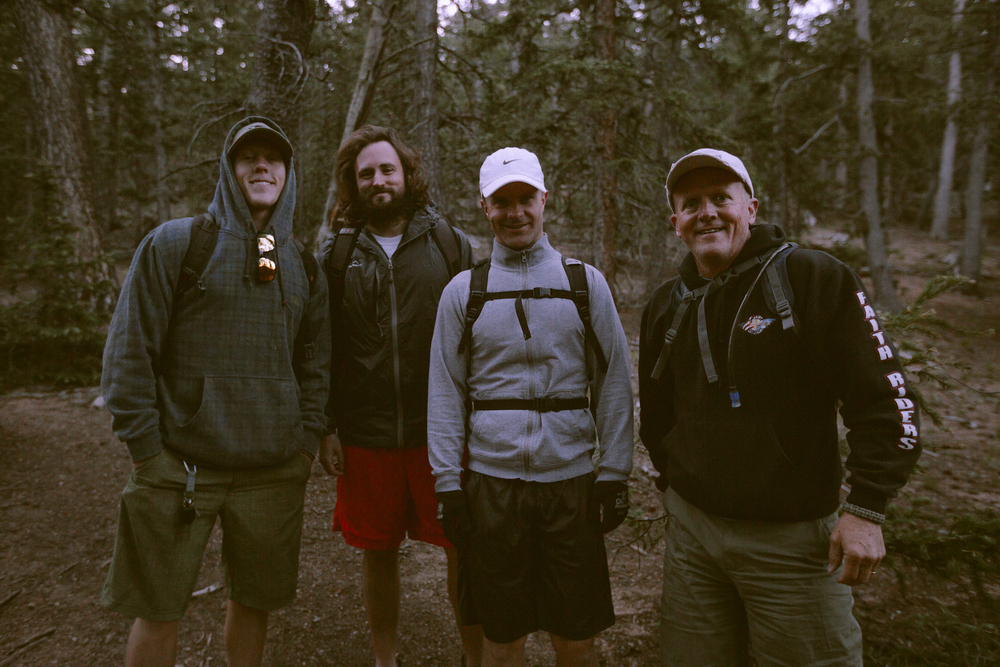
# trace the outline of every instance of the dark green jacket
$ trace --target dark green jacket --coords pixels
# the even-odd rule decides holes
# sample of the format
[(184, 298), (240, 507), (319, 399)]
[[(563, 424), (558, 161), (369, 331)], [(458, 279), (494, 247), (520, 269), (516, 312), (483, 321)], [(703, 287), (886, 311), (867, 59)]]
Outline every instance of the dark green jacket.
[[(321, 278), (311, 293), (300, 253), (291, 236), (296, 187), (293, 164), (288, 164), (285, 185), (265, 232), (275, 235), (277, 276), (272, 282), (257, 282), (257, 232), (226, 153), (236, 131), (246, 123), (267, 119), (253, 118), (238, 122), (230, 131), (220, 162), (220, 178), (209, 211), (220, 224), (218, 242), (201, 278), (204, 291), (194, 288), (175, 298), (175, 288), (190, 236), (190, 218), (166, 222), (148, 235), (137, 248), (112, 320), (105, 349), (102, 390), (112, 415), (115, 434), (128, 445), (133, 461), (151, 457), (167, 446), (194, 462), (228, 468), (274, 465), (290, 458), (299, 448), (314, 455), (327, 426), (324, 411), (328, 392), (329, 338), (327, 286)], [(319, 330), (314, 358), (293, 361), (293, 351), (305, 317)]]

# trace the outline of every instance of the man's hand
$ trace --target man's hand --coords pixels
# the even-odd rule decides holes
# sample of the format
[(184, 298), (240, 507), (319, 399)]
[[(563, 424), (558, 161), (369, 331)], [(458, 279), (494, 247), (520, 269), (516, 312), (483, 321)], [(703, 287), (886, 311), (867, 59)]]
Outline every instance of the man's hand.
[(844, 562), (844, 569), (839, 579), (840, 583), (852, 586), (867, 583), (871, 575), (875, 573), (886, 552), (880, 525), (852, 514), (845, 512), (838, 520), (830, 538), (829, 562), (828, 571), (833, 572)]
[(598, 481), (594, 483), (593, 495), (598, 507), (603, 533), (607, 533), (618, 527), (627, 517), (630, 507), (627, 483), (618, 481)]
[(322, 466), (329, 475), (336, 477), (346, 473), (344, 456), (341, 442), (336, 434), (330, 434), (321, 441), (319, 447), (319, 459)]
[(471, 530), (471, 523), (468, 512), (464, 491), (457, 490), (437, 493), (438, 505), (438, 519), (441, 524), (445, 536), (456, 548), (460, 549), (464, 547), (465, 537)]

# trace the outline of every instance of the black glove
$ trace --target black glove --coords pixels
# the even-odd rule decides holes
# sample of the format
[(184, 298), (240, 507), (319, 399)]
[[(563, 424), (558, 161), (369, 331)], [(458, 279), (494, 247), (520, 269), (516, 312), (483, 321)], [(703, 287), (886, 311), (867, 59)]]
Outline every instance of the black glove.
[(438, 519), (441, 524), (445, 536), (455, 547), (461, 549), (464, 545), (466, 536), (471, 530), (471, 524), (468, 512), (464, 491), (457, 490), (437, 493), (438, 505)]
[(618, 527), (628, 515), (630, 507), (628, 495), (628, 487), (626, 482), (612, 481), (598, 481), (594, 483), (593, 498), (596, 501), (603, 533), (607, 533)]

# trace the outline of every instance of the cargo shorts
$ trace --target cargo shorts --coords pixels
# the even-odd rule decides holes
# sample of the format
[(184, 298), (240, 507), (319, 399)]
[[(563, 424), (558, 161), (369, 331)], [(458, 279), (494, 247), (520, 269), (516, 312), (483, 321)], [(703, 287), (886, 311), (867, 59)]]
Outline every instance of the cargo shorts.
[(183, 617), (195, 586), (205, 548), (218, 517), (222, 531), (222, 553), (228, 598), (251, 608), (269, 611), (288, 605), (295, 597), (303, 517), (304, 494), (312, 463), (302, 451), (279, 465), (246, 469), (223, 469), (198, 466), (195, 478), (194, 503), (197, 515), (192, 523), (183, 522), (181, 508), (188, 476), (183, 460), (174, 452), (166, 450), (134, 467), (120, 499), (119, 521), (113, 558), (101, 596), (101, 603), (112, 610), (151, 621), (172, 621)]

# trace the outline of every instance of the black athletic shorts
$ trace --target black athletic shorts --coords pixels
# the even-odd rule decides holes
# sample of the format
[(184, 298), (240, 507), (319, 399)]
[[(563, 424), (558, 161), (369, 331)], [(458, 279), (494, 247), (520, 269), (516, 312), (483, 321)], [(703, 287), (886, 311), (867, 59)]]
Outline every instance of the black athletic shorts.
[(615, 621), (603, 532), (590, 506), (594, 481), (594, 473), (558, 482), (548, 483), (496, 478), (467, 470), (465, 487), (472, 528), (460, 555), (459, 595), (463, 624), (482, 624), (486, 638), (495, 643), (510, 643), (534, 631), (545, 631), (567, 640), (586, 640), (613, 625)]

